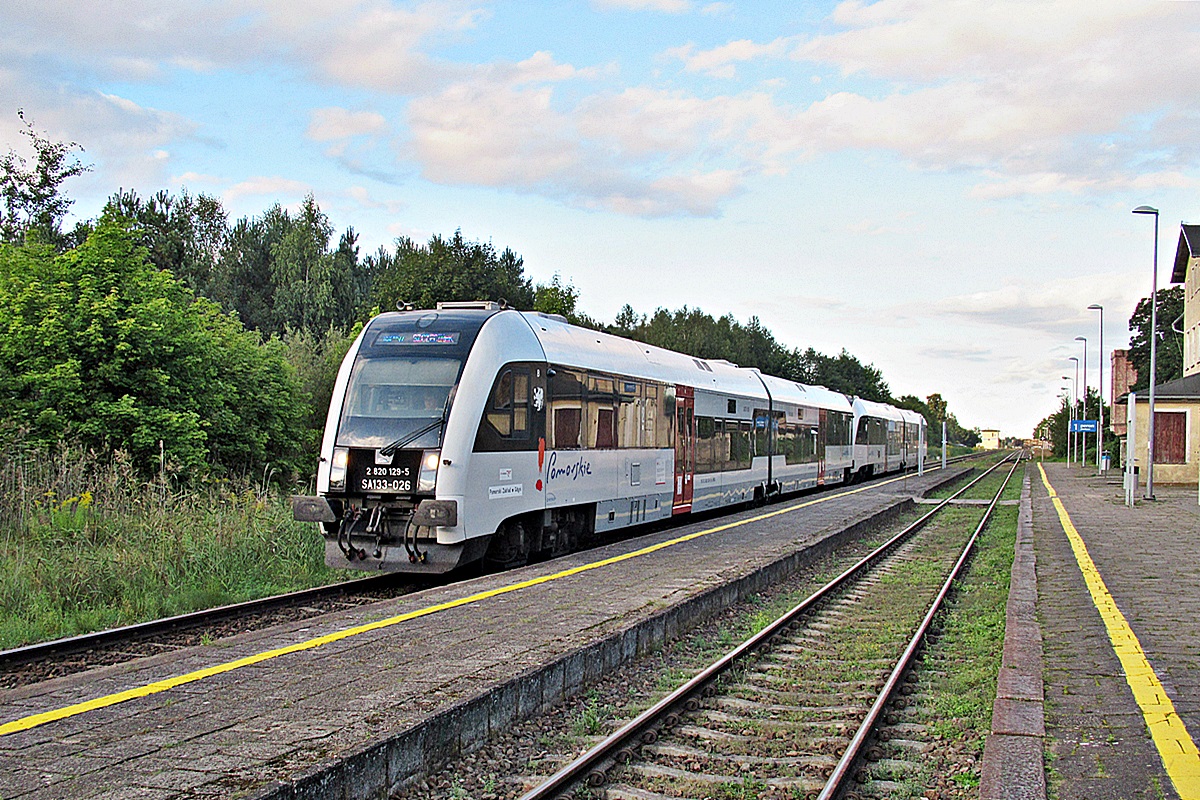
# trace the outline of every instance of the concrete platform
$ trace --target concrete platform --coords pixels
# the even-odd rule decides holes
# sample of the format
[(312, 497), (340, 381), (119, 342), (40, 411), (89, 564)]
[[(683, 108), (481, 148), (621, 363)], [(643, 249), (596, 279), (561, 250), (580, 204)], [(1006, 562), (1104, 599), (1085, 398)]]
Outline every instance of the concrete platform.
[[(1055, 797), (1066, 800), (1200, 797), (1200, 758), (1196, 757), (1195, 738), (1200, 735), (1200, 511), (1195, 487), (1156, 486), (1157, 500), (1126, 508), (1119, 473), (1098, 479), (1093, 471), (1047, 463), (1044, 481), (1036, 463), (1029, 468), (1029, 520), (1023, 507), (1009, 606), (1009, 625), (998, 697), (984, 765), (982, 798)], [(1072, 546), (1067, 529), (1077, 532), (1082, 548)], [(1174, 705), (1174, 713), (1164, 713), (1163, 694)], [(1051, 489), (1068, 517), (1064, 523)], [(1041, 675), (1042, 698), (1038, 696), (1037, 675)], [(1036, 615), (1028, 605), (1036, 597)]]
[(677, 631), (788, 574), (817, 550), (832, 546), (850, 529), (879, 521), (962, 469), (833, 491), (629, 540), (562, 559), (217, 642), (0, 693), (0, 726), (59, 712), (63, 717), (0, 736), (0, 798), (40, 798), (312, 797), (345, 798), (380, 797), (438, 760), (474, 747), (493, 731), (554, 704), (609, 668), (642, 654)]

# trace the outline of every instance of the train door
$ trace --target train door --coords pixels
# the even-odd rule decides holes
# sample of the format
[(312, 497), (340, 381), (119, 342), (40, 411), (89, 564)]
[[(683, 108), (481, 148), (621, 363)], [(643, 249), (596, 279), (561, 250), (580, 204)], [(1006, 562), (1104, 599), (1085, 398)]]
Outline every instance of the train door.
[(825, 476), (827, 452), (826, 453), (827, 444), (828, 422), (826, 409), (819, 409), (819, 418), (816, 441), (816, 453), (818, 468), (818, 472), (817, 479), (818, 485), (824, 485), (825, 481)]
[(695, 458), (694, 388), (685, 386), (676, 386), (675, 488), (673, 507), (673, 514), (690, 512), (693, 498)]

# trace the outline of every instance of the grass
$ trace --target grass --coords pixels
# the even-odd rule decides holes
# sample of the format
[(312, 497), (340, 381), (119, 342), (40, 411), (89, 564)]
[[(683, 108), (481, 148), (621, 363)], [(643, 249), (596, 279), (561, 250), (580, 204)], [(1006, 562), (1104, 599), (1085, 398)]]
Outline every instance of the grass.
[(981, 753), (990, 724), (1005, 631), (1005, 607), (1008, 591), (1016, 529), (1017, 508), (997, 507), (991, 522), (980, 538), (970, 567), (941, 617), (942, 631), (937, 644), (929, 646), (923, 657), (922, 680), (934, 701), (926, 713), (935, 732), (948, 739), (965, 741), (974, 752)]
[(341, 580), (345, 574), (324, 566), (322, 540), (311, 525), (293, 522), (287, 502), (267, 482), (217, 480), (184, 491), (164, 476), (149, 481), (139, 478), (121, 454), (106, 461), (80, 449), (60, 448), (52, 453), (8, 452), (0, 456), (0, 649), (187, 612)]

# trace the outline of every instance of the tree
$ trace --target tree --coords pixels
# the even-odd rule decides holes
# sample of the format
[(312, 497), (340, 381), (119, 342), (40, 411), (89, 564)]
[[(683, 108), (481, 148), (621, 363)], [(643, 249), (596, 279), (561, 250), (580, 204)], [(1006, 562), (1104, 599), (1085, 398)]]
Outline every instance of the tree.
[(572, 284), (563, 285), (560, 275), (556, 272), (549, 284), (539, 284), (535, 287), (533, 310), (544, 313), (561, 315), (569, 319), (575, 312), (579, 294), (578, 289)]
[(743, 325), (730, 315), (714, 318), (698, 309), (682, 308), (673, 312), (660, 308), (650, 317), (640, 316), (627, 303), (607, 331), (704, 359), (724, 359), (741, 366), (756, 368), (765, 373), (804, 383), (824, 386), (833, 390), (881, 402), (891, 402), (890, 391), (878, 368), (864, 364), (844, 349), (837, 357), (826, 356), (810, 348), (804, 351), (785, 348), (756, 316)]
[(0, 160), (0, 242), (19, 243), (28, 236), (61, 249), (68, 243), (61, 230), (61, 224), (72, 203), (60, 190), (66, 179), (88, 172), (92, 167), (70, 157), (74, 151), (82, 152), (82, 147), (76, 143), (53, 142), (38, 133), (25, 117), (23, 110), (18, 110), (18, 116), (25, 128), (20, 133), (28, 138), (34, 152), (34, 162), (31, 167), (26, 160), (11, 149)]
[(528, 310), (534, 308), (535, 296), (531, 283), (523, 274), (523, 258), (507, 248), (499, 254), (490, 243), (467, 242), (458, 230), (449, 240), (436, 234), (424, 246), (405, 236), (397, 240), (394, 252), (382, 251), (372, 258), (369, 268), (374, 280), (372, 298), (377, 308), (394, 309), (398, 302), (412, 303), (418, 308), (434, 308), (439, 301), (461, 301), (482, 300), (503, 301), (516, 308)]
[(939, 423), (947, 418), (947, 412), (948, 404), (939, 393), (934, 393), (927, 396), (926, 402), (931, 414), (931, 420)]
[(878, 402), (891, 402), (890, 388), (883, 379), (881, 371), (872, 365), (865, 365), (843, 348), (838, 357), (829, 357), (809, 348), (799, 358), (801, 375), (798, 379), (805, 383), (820, 385), (833, 390)]
[[(1034, 435), (1038, 435), (1044, 430), (1048, 432), (1052, 445), (1052, 454), (1056, 457), (1066, 457), (1068, 449), (1069, 429), (1069, 421), (1072, 415), (1070, 401), (1064, 396), (1061, 400), (1058, 410), (1044, 418), (1035, 428)], [(1087, 409), (1097, 409), (1101, 400), (1098, 391), (1093, 387), (1088, 387)], [(1105, 433), (1105, 446), (1111, 453), (1116, 440), (1110, 430)], [(1075, 418), (1082, 418), (1084, 405), (1081, 399), (1075, 406)], [(1106, 420), (1111, 419), (1111, 410), (1106, 403), (1104, 412)]]
[(228, 216), (219, 200), (203, 193), (194, 197), (184, 190), (176, 197), (163, 190), (144, 201), (133, 191), (120, 190), (108, 199), (105, 209), (129, 219), (136, 243), (146, 248), (152, 263), (160, 269), (168, 270), (198, 293), (211, 297), (218, 263), (229, 233)]
[(268, 462), (288, 469), (297, 459), (305, 397), (293, 369), (283, 359), (283, 345), (276, 339), (265, 344), (209, 300), (197, 297), (167, 271), (157, 269), (125, 219), (106, 211), (83, 245), (58, 255), (45, 244), (0, 245), (0, 318), (6, 322), (0, 341), (0, 416), (15, 421), (31, 442), (49, 445), (64, 438), (101, 451), (126, 450), (145, 473), (167, 466), (185, 475), (210, 469), (255, 470)]
[[(1156, 385), (1181, 377), (1183, 365), (1183, 334), (1174, 329), (1173, 322), (1183, 314), (1184, 306), (1183, 286), (1178, 285), (1157, 291)], [(1138, 380), (1130, 390), (1140, 392), (1148, 390), (1150, 370), (1150, 324), (1151, 310), (1149, 296), (1139, 301), (1129, 321), (1129, 330), (1133, 332), (1130, 340), (1129, 359), (1137, 370)]]
[(361, 318), (371, 295), (373, 261), (358, 258), (357, 235), (351, 227), (340, 236), (336, 250), (329, 249), (334, 227), (310, 193), (294, 215), (276, 203), (260, 217), (239, 219), (228, 231), (207, 294), (228, 310), (236, 311), (245, 325), (268, 336), (296, 328), (321, 336), (332, 327), (345, 331)]

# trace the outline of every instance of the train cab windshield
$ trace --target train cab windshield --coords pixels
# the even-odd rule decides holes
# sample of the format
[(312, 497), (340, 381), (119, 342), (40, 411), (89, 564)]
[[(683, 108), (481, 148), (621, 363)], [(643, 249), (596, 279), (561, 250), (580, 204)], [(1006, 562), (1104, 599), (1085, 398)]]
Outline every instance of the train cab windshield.
[(440, 447), (444, 428), (442, 424), (451, 392), (457, 381), (462, 363), (456, 358), (387, 356), (358, 359), (352, 369), (340, 420), (336, 442), (337, 446), (379, 449), (390, 445), (426, 449)]

